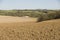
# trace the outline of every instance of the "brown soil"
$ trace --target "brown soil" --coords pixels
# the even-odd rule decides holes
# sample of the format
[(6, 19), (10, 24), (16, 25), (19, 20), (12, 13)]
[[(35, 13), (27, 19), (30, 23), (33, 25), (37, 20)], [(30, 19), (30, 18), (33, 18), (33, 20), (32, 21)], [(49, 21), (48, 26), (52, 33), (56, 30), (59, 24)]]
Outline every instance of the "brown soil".
[[(0, 40), (60, 40), (60, 19), (57, 19), (57, 20), (43, 21), (43, 22), (39, 22), (39, 23), (33, 22), (33, 21), (31, 21), (31, 18), (28, 18), (29, 22), (26, 21), (25, 20), (27, 20), (27, 18), (23, 20), (23, 18), (20, 18), (20, 17), (0, 17), (0, 18), (2, 21), (0, 21)], [(18, 22), (16, 21), (17, 20), (19, 19), (19, 21)], [(6, 21), (4, 22), (3, 19)], [(13, 21), (15, 21), (13, 22)], [(30, 19), (30, 20), (29, 19)], [(8, 21), (9, 20), (9, 21)], [(35, 20), (34, 20), (35, 21)], [(8, 21), (8, 22), (7, 21)], [(22, 21), (22, 22), (21, 22)], [(24, 21), (25, 21), (25, 22)], [(3, 22), (3, 23), (2, 23)], [(6, 22), (7, 22), (7, 23)]]

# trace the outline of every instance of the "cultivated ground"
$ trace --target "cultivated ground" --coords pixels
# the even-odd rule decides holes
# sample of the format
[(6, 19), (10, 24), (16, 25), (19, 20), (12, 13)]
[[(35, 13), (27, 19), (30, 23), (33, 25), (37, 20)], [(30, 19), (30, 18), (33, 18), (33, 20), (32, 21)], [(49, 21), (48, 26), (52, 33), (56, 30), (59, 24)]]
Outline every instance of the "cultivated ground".
[(26, 17), (18, 17), (6, 16), (0, 16), (0, 23), (7, 23), (18, 22), (25, 22), (36, 21), (36, 18)]
[(0, 40), (60, 40), (60, 19), (53, 20), (45, 21), (37, 23), (35, 21), (37, 20), (34, 18), (29, 18), (21, 17), (23, 18), (19, 17), (10, 17), (6, 16), (8, 17), (4, 16), (1, 16), (0, 19)]

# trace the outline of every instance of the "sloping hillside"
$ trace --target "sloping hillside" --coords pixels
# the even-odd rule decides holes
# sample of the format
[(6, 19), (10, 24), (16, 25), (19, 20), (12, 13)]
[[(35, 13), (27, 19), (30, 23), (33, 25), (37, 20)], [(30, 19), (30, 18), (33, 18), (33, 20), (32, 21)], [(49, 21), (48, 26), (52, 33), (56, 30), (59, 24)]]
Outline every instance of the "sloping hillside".
[(57, 20), (44, 21), (39, 23), (33, 22), (18, 22), (4, 23), (0, 23), (0, 40), (60, 40), (60, 19), (55, 19)]

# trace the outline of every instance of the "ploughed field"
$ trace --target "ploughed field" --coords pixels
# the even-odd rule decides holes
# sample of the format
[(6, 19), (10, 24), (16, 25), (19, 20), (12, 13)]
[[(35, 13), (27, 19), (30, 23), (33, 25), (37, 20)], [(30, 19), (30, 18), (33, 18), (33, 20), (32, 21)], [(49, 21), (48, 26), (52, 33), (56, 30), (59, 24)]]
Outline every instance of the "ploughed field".
[(1, 16), (0, 19), (0, 40), (60, 40), (60, 19), (53, 20), (45, 21), (44, 21), (37, 23), (35, 18), (31, 18), (21, 17), (15, 17), (5, 16)]

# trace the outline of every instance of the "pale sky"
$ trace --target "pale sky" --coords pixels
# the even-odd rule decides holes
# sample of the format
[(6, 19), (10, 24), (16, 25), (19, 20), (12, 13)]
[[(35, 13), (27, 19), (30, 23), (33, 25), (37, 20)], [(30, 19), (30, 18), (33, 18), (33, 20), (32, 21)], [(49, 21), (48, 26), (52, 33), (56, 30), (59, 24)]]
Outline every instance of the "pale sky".
[(60, 9), (60, 0), (0, 0), (0, 9)]

